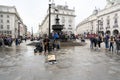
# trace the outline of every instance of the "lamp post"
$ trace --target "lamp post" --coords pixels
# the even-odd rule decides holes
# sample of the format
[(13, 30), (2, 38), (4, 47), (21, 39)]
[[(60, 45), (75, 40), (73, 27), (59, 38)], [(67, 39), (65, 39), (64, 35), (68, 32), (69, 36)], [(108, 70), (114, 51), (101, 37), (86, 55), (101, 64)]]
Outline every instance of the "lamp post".
[(51, 26), (51, 0), (49, 0), (49, 35), (48, 33), (49, 37), (50, 38)]
[(35, 40), (33, 38), (33, 27), (31, 27), (31, 41)]
[(32, 35), (31, 35), (33, 39), (33, 27), (31, 28), (32, 32)]

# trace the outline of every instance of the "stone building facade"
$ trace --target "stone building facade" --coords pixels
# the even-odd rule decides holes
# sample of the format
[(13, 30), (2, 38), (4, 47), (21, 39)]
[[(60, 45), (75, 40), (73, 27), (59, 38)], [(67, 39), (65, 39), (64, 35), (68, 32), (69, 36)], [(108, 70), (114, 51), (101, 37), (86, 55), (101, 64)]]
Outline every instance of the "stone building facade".
[(14, 7), (16, 6), (8, 6), (0, 5), (0, 35), (3, 36), (11, 36), (13, 38), (17, 38), (19, 36), (23, 37), (27, 35), (27, 26), (25, 25), (24, 24), (18, 13), (16, 8)]
[[(64, 25), (63, 28), (64, 26), (63, 32), (67, 33), (68, 34), (73, 34), (75, 30), (75, 10), (73, 9), (69, 9), (67, 5), (62, 6), (64, 5), (55, 5), (55, 3), (52, 3), (51, 6), (51, 16), (50, 14), (51, 18), (50, 23), (51, 23), (50, 30), (51, 28), (50, 32), (54, 31), (52, 29), (52, 25), (54, 25), (56, 21), (55, 21), (57, 13), (60, 20), (60, 25)], [(39, 33), (42, 35), (50, 33), (48, 32), (49, 30), (49, 8), (47, 14), (42, 22), (39, 26)]]
[(104, 34), (107, 33), (111, 35), (115, 35), (120, 33), (120, 1), (118, 0), (107, 0), (107, 4), (103, 10), (94, 9), (96, 10), (94, 10), (92, 15), (91, 15), (87, 18), (81, 22), (77, 25), (76, 30), (77, 34), (92, 33), (100, 33)]

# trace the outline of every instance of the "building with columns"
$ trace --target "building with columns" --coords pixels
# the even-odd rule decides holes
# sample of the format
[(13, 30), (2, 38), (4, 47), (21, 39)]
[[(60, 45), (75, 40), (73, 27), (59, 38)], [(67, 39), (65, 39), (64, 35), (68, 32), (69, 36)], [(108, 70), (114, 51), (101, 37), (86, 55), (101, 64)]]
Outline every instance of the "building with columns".
[[(51, 18), (50, 23), (51, 23), (50, 28), (50, 32), (54, 31), (52, 29), (52, 25), (53, 25), (57, 22), (55, 21), (56, 17), (57, 13), (60, 20), (60, 25), (64, 25), (63, 28), (64, 26), (63, 32), (70, 34), (74, 33), (75, 29), (75, 9), (73, 8), (74, 9), (69, 9), (67, 5), (55, 5), (55, 3), (52, 3), (51, 6), (51, 16), (50, 14)], [(40, 35), (48, 34), (49, 32), (49, 10), (48, 8), (47, 14), (42, 22), (39, 26), (39, 31)]]
[(16, 8), (14, 7), (16, 6), (8, 6), (0, 5), (0, 35), (3, 36), (11, 36), (13, 38), (17, 38), (19, 36), (23, 37), (27, 35), (27, 26), (25, 25), (24, 24), (18, 13)]
[(94, 13), (92, 14), (87, 18), (81, 22), (77, 25), (76, 30), (77, 34), (92, 33), (100, 33), (104, 34), (106, 33), (111, 35), (115, 35), (120, 33), (120, 0), (106, 0), (107, 2), (107, 4), (103, 10), (96, 9), (92, 12)]

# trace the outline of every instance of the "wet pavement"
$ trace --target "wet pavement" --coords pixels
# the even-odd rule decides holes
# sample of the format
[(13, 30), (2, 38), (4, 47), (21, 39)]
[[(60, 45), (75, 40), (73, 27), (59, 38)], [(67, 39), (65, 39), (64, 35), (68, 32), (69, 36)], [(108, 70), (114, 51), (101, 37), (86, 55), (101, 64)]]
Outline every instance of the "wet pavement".
[(120, 56), (116, 55), (117, 54), (110, 52), (106, 52), (102, 47), (102, 49), (97, 51), (89, 49), (89, 41), (87, 41), (88, 44), (84, 46), (70, 47), (65, 47), (59, 50), (53, 51), (52, 53), (56, 54), (57, 64), (46, 63), (46, 57), (42, 52), (39, 56), (39, 53), (35, 55), (33, 49), (36, 47), (32, 46), (26, 46), (27, 43), (23, 43), (19, 46), (15, 47), (16, 46), (10, 47), (0, 48), (0, 80), (120, 80)]

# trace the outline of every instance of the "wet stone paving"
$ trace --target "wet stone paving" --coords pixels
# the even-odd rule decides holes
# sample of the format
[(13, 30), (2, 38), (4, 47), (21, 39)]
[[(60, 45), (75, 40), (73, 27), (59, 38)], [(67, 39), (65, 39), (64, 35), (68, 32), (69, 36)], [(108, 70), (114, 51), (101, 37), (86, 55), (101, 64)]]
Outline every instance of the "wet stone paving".
[(0, 80), (120, 80), (120, 56), (115, 53), (107, 52), (106, 52), (103, 47), (101, 50), (97, 51), (89, 49), (89, 43), (84, 46), (70, 47), (65, 47), (58, 50), (51, 52), (54, 53), (56, 55), (57, 63), (55, 64), (47, 63), (46, 61), (46, 57), (43, 53), (39, 54), (40, 53), (34, 54), (34, 46), (26, 46), (26, 43), (22, 43), (20, 46), (14, 47), (16, 46), (10, 47), (6, 47), (4, 48), (0, 47)]

